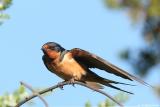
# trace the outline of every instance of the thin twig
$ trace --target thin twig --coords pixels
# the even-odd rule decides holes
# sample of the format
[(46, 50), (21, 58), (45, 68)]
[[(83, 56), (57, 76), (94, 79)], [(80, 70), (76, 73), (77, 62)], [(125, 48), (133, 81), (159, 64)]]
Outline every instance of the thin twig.
[[(58, 84), (51, 87), (45, 89), (38, 92), (36, 92), (40, 95), (44, 94), (45, 93), (53, 90), (57, 88), (60, 88), (66, 85), (75, 84), (77, 84), (85, 87), (97, 92), (102, 94), (106, 96), (116, 103), (121, 107), (123, 107), (123, 105), (114, 99), (114, 98), (103, 91), (89, 86), (86, 84), (82, 82), (77, 81), (73, 81), (72, 83), (69, 81), (66, 81), (62, 82)], [(38, 96), (37, 94), (33, 94), (31, 95), (18, 103), (15, 107), (19, 107), (30, 100)]]
[(31, 86), (24, 82), (20, 82), (21, 84), (22, 85), (26, 87), (27, 88), (32, 91), (32, 93), (38, 96), (40, 100), (44, 103), (45, 107), (48, 107), (48, 105), (44, 98), (38, 93), (40, 92), (35, 91)]

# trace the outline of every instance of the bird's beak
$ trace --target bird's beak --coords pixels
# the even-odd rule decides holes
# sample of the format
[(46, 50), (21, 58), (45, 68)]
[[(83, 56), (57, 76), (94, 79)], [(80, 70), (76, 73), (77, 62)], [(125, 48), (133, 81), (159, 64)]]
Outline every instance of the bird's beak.
[(46, 54), (45, 48), (42, 47), (41, 49), (45, 55), (45, 52)]
[(45, 50), (47, 47), (47, 45), (43, 45), (41, 49), (42, 51), (46, 51)]

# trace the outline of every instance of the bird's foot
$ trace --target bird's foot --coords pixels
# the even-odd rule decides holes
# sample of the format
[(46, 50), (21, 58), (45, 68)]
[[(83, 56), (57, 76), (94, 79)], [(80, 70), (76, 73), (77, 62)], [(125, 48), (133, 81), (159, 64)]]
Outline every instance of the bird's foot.
[(65, 90), (63, 88), (63, 82), (59, 82), (58, 85), (58, 86), (61, 90)]
[(74, 87), (75, 87), (75, 82), (74, 84), (75, 80), (74, 78), (73, 78), (69, 80), (70, 84)]

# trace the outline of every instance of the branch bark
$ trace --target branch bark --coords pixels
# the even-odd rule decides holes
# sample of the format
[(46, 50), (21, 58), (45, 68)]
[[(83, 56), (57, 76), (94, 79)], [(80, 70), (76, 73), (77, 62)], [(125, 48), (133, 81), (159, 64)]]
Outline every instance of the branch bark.
[(102, 94), (109, 98), (121, 107), (125, 107), (123, 105), (116, 100), (111, 96), (103, 91), (89, 86), (86, 84), (82, 82), (77, 81), (73, 81), (71, 84), (71, 81), (64, 81), (55, 85), (45, 89), (38, 92), (35, 92), (39, 94), (34, 94), (34, 93), (28, 97), (27, 97), (18, 103), (15, 107), (19, 107), (27, 102), (32, 99), (38, 96), (39, 95), (41, 95), (48, 92), (53, 90), (57, 88), (61, 88), (66, 85), (70, 85), (77, 84), (85, 87), (97, 92)]
[(45, 107), (48, 107), (48, 103), (44, 100), (46, 99), (43, 99), (43, 98), (38, 92), (34, 90), (31, 86), (24, 82), (21, 82), (21, 85), (25, 86), (27, 88), (32, 91), (32, 93), (38, 96), (40, 100), (44, 103)]

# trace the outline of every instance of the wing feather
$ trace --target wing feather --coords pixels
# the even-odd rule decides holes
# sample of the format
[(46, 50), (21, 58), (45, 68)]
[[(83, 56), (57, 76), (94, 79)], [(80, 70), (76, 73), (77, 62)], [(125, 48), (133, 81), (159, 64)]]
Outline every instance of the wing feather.
[(105, 71), (116, 75), (117, 76), (119, 76), (125, 79), (131, 80), (132, 81), (134, 80), (141, 83), (142, 84), (149, 86), (150, 86), (150, 85), (139, 78), (130, 74), (127, 72), (118, 67), (103, 59), (96, 55), (84, 50), (77, 48), (75, 48), (69, 51), (73, 54), (72, 55), (75, 59), (75, 60), (79, 61), (89, 68), (97, 68)]

